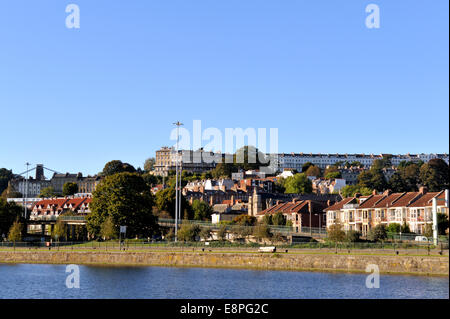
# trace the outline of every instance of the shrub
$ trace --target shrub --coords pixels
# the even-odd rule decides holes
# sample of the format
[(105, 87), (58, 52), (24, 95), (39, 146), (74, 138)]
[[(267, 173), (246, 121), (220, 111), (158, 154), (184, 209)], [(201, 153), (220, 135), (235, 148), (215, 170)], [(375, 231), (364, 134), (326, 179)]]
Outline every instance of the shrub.
[(374, 241), (381, 241), (387, 238), (387, 234), (385, 225), (381, 224), (378, 224), (378, 225), (371, 229), (368, 234), (367, 236), (369, 240)]
[(351, 230), (347, 232), (346, 237), (346, 241), (349, 242), (358, 242), (360, 239), (361, 233), (359, 231)]

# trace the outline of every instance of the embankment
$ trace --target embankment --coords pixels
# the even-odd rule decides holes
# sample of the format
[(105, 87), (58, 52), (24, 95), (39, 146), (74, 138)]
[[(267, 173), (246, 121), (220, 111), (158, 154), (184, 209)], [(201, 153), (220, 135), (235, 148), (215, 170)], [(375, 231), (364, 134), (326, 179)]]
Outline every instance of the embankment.
[(0, 263), (31, 263), (56, 264), (126, 265), (147, 266), (203, 267), (236, 268), (269, 270), (328, 271), (364, 272), (369, 264), (374, 264), (378, 266), (381, 273), (428, 275), (449, 275), (449, 257), (412, 256), (349, 255), (327, 254), (245, 253), (180, 252), (70, 252), (48, 251), (0, 251)]

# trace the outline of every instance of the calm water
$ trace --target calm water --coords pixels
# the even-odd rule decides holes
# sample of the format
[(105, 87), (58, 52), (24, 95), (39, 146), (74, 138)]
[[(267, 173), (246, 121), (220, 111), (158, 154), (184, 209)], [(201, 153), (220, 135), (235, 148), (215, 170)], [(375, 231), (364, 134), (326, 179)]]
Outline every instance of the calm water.
[(79, 266), (80, 274), (80, 288), (68, 289), (65, 284), (67, 275), (65, 265), (8, 264), (0, 264), (0, 298), (58, 298), (187, 298), (191, 299), (202, 298), (396, 298), (449, 298), (449, 277), (429, 277), (381, 275), (379, 289), (369, 289), (365, 287), (366, 274), (341, 274), (310, 272), (265, 271), (197, 268), (133, 267), (111, 267)]

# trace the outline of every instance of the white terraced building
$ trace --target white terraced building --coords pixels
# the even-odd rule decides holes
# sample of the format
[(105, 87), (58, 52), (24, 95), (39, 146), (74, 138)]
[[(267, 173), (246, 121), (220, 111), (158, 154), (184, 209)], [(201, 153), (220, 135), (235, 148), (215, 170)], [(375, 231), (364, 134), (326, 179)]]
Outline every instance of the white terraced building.
[(401, 161), (411, 161), (416, 162), (420, 161), (427, 162), (432, 159), (439, 158), (443, 160), (449, 165), (449, 154), (411, 154), (401, 155), (381, 154), (377, 155), (371, 154), (337, 154), (289, 153), (280, 153), (282, 154), (277, 154), (278, 168), (281, 172), (285, 169), (295, 169), (299, 171), (305, 163), (310, 162), (321, 168), (325, 168), (330, 165), (333, 165), (338, 162), (352, 162), (357, 161), (364, 165), (364, 167), (369, 168), (376, 159), (381, 159), (385, 156), (391, 156), (391, 165), (398, 166)]

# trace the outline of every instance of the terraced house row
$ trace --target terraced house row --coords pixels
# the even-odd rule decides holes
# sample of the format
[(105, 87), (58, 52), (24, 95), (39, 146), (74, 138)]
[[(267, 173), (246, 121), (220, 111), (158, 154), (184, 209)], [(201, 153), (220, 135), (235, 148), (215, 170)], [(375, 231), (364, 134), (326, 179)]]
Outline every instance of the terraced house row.
[(449, 210), (448, 200), (449, 194), (448, 190), (443, 190), (439, 192), (428, 192), (424, 186), (417, 192), (392, 193), (388, 190), (381, 194), (374, 193), (369, 196), (360, 196), (357, 194), (353, 197), (349, 197), (325, 209), (327, 216), (327, 227), (335, 224), (337, 220), (344, 225), (344, 231), (353, 230), (359, 231), (365, 236), (371, 228), (379, 224), (385, 224), (387, 227), (390, 223), (407, 224), (412, 232), (422, 234), (425, 230), (425, 225), (433, 223), (433, 199), (436, 198), (436, 206), (437, 212), (448, 214)]

